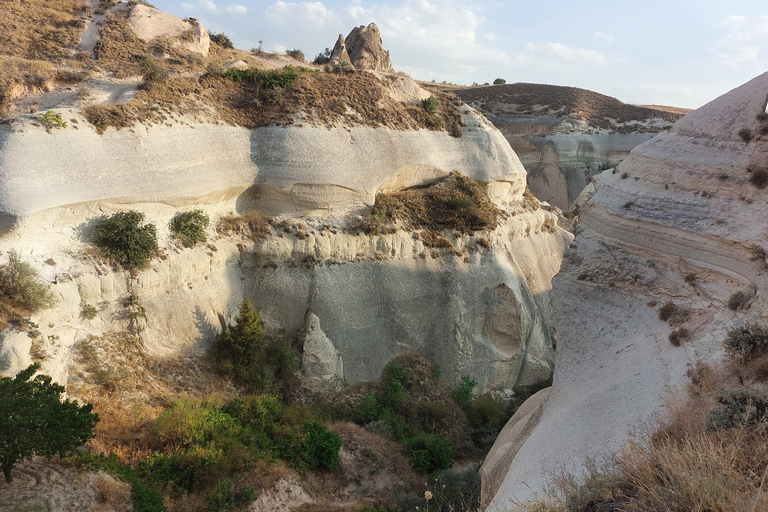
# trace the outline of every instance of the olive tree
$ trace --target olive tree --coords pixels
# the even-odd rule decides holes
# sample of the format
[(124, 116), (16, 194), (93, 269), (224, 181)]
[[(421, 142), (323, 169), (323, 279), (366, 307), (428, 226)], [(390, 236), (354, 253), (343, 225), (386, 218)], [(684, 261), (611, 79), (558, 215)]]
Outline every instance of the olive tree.
[(39, 368), (39, 364), (34, 364), (17, 374), (14, 378), (0, 377), (0, 464), (7, 484), (13, 481), (11, 470), (15, 464), (34, 455), (40, 455), (49, 458), (55, 455), (65, 456), (70, 454), (94, 436), (93, 432), (99, 416), (92, 412), (93, 406), (89, 404), (81, 405), (69, 399), (62, 400), (61, 396), (65, 388), (53, 382), (51, 377), (43, 374), (34, 376)]

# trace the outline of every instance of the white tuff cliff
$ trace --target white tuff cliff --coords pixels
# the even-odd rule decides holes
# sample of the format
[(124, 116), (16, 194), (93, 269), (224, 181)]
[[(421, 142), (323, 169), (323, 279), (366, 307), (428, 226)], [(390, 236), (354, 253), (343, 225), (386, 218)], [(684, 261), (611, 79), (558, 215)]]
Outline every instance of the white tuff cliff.
[[(487, 510), (497, 511), (541, 493), (547, 479), (547, 471), (562, 465), (578, 474), (586, 457), (599, 457), (619, 448), (628, 437), (628, 430), (661, 409), (664, 398), (686, 383), (686, 371), (696, 362), (718, 360), (723, 354), (721, 343), (728, 329), (757, 319), (767, 311), (763, 295), (766, 288), (765, 262), (753, 261), (753, 246), (765, 243), (766, 191), (749, 184), (753, 174), (768, 169), (768, 127), (766, 111), (768, 72), (684, 117), (669, 131), (635, 148), (615, 173), (602, 173), (595, 178), (595, 193), (582, 211), (578, 234), (552, 287), (558, 342), (553, 387), (539, 415), (523, 430), (514, 420), (505, 428), (486, 462), (502, 459), (510, 466), (498, 490), (485, 488), (486, 496), (496, 494)], [(658, 308), (669, 300), (691, 313), (681, 326), (690, 330), (691, 340), (676, 347), (668, 339), (672, 327), (659, 319)], [(728, 308), (729, 297), (741, 291), (749, 298), (746, 305), (734, 311)], [(509, 435), (507, 428), (512, 428), (523, 435)], [(483, 485), (495, 485), (487, 475)], [(485, 467), (488, 476), (493, 468)]]

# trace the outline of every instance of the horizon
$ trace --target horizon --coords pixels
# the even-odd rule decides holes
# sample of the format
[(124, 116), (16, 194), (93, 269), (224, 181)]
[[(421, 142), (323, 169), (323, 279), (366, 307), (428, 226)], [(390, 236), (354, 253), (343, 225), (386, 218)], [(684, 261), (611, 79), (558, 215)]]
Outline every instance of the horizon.
[(541, 4), (443, 0), (396, 0), (377, 2), (358, 0), (332, 0), (305, 2), (234, 0), (223, 1), (205, 0), (154, 0), (155, 7), (180, 17), (196, 17), (209, 32), (224, 32), (238, 48), (246, 50), (262, 45), (264, 51), (281, 53), (288, 49), (301, 49), (309, 62), (326, 48), (332, 48), (339, 34), (346, 36), (354, 27), (375, 22), (381, 31), (384, 48), (390, 51), (394, 68), (418, 80), (454, 83), (460, 85), (484, 84), (500, 77), (510, 83), (523, 82), (584, 88), (633, 104), (652, 104), (695, 109), (768, 70), (768, 5), (750, 0), (736, 6), (712, 1), (647, 2), (642, 9), (600, 1), (578, 3), (555, 0), (548, 2), (544, 19)]

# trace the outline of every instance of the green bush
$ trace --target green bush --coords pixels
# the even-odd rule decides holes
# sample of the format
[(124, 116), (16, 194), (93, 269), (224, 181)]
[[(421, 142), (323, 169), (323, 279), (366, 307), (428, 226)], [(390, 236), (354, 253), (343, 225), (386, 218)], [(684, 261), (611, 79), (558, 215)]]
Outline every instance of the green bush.
[(414, 469), (423, 473), (428, 473), (449, 468), (452, 462), (452, 451), (449, 443), (444, 439), (437, 435), (423, 433), (405, 441), (405, 445), (411, 458)]
[(208, 502), (208, 510), (212, 512), (221, 512), (235, 510), (241, 510), (249, 505), (255, 498), (255, 492), (253, 488), (248, 486), (239, 486), (237, 483), (230, 480), (226, 480), (221, 482), (212, 490), (205, 495)]
[(328, 64), (332, 53), (331, 49), (326, 47), (324, 51), (317, 54), (313, 62), (314, 64), (319, 65)]
[(282, 69), (270, 70), (262, 70), (257, 68), (239, 69), (233, 68), (225, 71), (223, 76), (231, 80), (238, 82), (247, 82), (259, 84), (266, 90), (279, 89), (283, 89), (291, 84), (298, 79), (298, 72), (293, 66), (286, 66)]
[(177, 213), (170, 222), (170, 228), (174, 237), (180, 240), (185, 247), (191, 247), (206, 240), (205, 230), (209, 226), (210, 222), (209, 217), (200, 209), (196, 209), (191, 211)]
[(91, 470), (103, 469), (115, 476), (131, 485), (132, 489), (132, 512), (163, 512), (166, 510), (163, 502), (163, 497), (156, 490), (140, 477), (134, 468), (118, 461), (117, 456), (113, 454), (107, 457), (102, 454), (95, 455), (85, 451), (77, 453), (77, 457), (79, 461)]
[(432, 95), (428, 98), (422, 100), (422, 107), (430, 114), (436, 114), (439, 109), (439, 102), (436, 97)]
[(11, 316), (15, 313), (30, 314), (51, 306), (55, 303), (53, 295), (45, 284), (39, 281), (37, 271), (28, 263), (22, 261), (18, 252), (11, 250), (9, 254), (9, 260), (7, 264), (0, 266), (0, 309)]
[(99, 219), (95, 229), (95, 244), (101, 251), (104, 256), (113, 260), (124, 267), (129, 269), (138, 268), (146, 265), (158, 249), (156, 231), (154, 224), (143, 224), (144, 214), (134, 211), (115, 212), (111, 217)]
[(305, 442), (307, 461), (310, 467), (315, 470), (322, 469), (335, 469), (338, 464), (338, 454), (342, 444), (340, 437), (334, 432), (329, 432), (326, 426), (321, 423), (313, 421), (304, 422), (304, 430), (307, 435)]
[(496, 78), (493, 82), (494, 85), (501, 85), (506, 84), (506, 80), (502, 78)]
[(40, 120), (45, 127), (49, 129), (54, 128), (67, 128), (67, 123), (62, 119), (61, 115), (49, 110), (40, 116)]
[(754, 325), (748, 324), (744, 326), (732, 329), (728, 331), (727, 336), (723, 344), (726, 352), (730, 357), (740, 359), (743, 361), (749, 361), (765, 353), (768, 348), (768, 331), (759, 325)]
[(210, 40), (219, 46), (226, 49), (234, 49), (234, 46), (231, 40), (226, 34), (222, 33), (211, 32), (209, 35)]

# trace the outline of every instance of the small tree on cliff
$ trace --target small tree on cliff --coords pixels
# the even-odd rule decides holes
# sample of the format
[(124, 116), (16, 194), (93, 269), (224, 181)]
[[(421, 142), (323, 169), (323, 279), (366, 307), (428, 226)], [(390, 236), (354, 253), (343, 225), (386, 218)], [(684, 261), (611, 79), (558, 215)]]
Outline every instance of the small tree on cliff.
[(213, 355), (217, 366), (220, 371), (233, 377), (253, 390), (266, 393), (275, 392), (287, 392), (291, 382), (296, 366), (290, 343), (284, 337), (272, 337), (265, 335), (261, 319), (248, 298), (245, 298), (239, 309), (239, 314), (232, 323), (227, 324), (217, 339), (214, 346)]
[(89, 404), (81, 405), (68, 399), (62, 401), (61, 396), (64, 391), (64, 387), (52, 382), (51, 377), (46, 375), (33, 376), (39, 368), (39, 364), (33, 364), (12, 378), (0, 377), (0, 464), (7, 484), (13, 481), (11, 470), (15, 464), (34, 455), (39, 455), (49, 458), (54, 455), (67, 456), (94, 436), (93, 431), (99, 416), (92, 412), (93, 406)]

